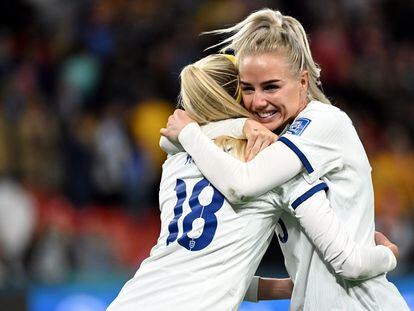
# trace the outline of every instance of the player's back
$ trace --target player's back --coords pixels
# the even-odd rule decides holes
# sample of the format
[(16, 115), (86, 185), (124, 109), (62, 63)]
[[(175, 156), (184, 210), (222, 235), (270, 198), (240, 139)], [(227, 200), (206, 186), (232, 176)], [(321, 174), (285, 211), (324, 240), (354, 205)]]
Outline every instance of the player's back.
[(185, 153), (178, 153), (169, 157), (163, 166), (163, 173), (160, 185), (161, 230), (156, 246), (152, 249), (150, 257), (144, 260), (136, 274), (125, 286), (109, 310), (165, 310), (175, 306), (183, 310), (236, 310), (243, 298), (244, 294), (259, 263), (270, 242), (279, 211), (272, 206), (273, 202), (265, 195), (256, 200), (253, 204), (232, 207), (216, 189), (203, 177), (190, 157)]

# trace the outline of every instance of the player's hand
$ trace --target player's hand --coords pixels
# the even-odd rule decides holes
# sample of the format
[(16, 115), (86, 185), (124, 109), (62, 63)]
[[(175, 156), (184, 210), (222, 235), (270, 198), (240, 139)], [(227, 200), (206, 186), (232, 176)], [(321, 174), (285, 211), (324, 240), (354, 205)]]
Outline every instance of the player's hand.
[(166, 128), (161, 128), (160, 133), (171, 141), (178, 141), (178, 137), (182, 129), (187, 125), (192, 122), (196, 122), (192, 119), (191, 119), (185, 111), (181, 109), (176, 109), (172, 115), (170, 115), (168, 119)]
[(273, 143), (278, 139), (278, 135), (275, 134), (269, 130), (259, 122), (249, 119), (245, 123), (243, 130), (247, 140), (248, 140), (246, 148), (246, 161), (252, 160), (259, 152), (267, 147)]
[(391, 250), (398, 261), (399, 254), (399, 250), (397, 246), (388, 239), (385, 235), (378, 231), (375, 231), (375, 241), (376, 245), (382, 245), (387, 247), (391, 249)]

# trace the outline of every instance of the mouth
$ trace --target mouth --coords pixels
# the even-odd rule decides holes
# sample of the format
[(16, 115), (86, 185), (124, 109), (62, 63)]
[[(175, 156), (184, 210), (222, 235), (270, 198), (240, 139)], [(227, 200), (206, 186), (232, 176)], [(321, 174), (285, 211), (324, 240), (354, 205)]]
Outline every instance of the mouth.
[(280, 112), (277, 110), (270, 110), (272, 111), (268, 111), (256, 112), (254, 113), (257, 118), (259, 122), (264, 123), (272, 121), (276, 118), (280, 117)]

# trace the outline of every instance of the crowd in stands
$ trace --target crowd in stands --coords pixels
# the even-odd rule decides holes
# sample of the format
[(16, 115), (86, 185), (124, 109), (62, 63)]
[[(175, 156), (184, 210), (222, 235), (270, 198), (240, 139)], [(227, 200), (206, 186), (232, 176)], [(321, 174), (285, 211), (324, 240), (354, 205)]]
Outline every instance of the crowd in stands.
[[(159, 130), (175, 107), (179, 86), (178, 75), (182, 67), (214, 51), (205, 49), (219, 38), (198, 35), (203, 31), (215, 29), (237, 22), (253, 10), (270, 7), (298, 18), (307, 29), (315, 58), (322, 68), (322, 79), (324, 90), (334, 103), (350, 115), (366, 148), (373, 170), (377, 227), (400, 246), (400, 260), (395, 275), (414, 272), (410, 263), (414, 258), (414, 74), (414, 3), (410, 0), (271, 1), (225, 0), (57, 0), (53, 1), (17, 0), (0, 3), (0, 287), (25, 286), (31, 282), (58, 284), (78, 275), (85, 277), (121, 270), (134, 271), (148, 254), (157, 237), (159, 228), (158, 187), (164, 155), (158, 146)], [(265, 257), (264, 265), (283, 264), (274, 250)]]

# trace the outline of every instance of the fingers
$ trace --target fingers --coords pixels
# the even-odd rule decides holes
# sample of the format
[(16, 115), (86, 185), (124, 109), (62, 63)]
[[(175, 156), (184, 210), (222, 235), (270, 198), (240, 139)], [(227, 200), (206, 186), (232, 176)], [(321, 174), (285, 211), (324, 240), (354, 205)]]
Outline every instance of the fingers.
[(175, 120), (175, 115), (173, 114), (174, 115), (170, 115), (167, 121), (167, 128), (173, 124), (174, 124)]
[(249, 161), (253, 159), (259, 152), (263, 150), (270, 145), (268, 141), (264, 141), (259, 138), (257, 139), (256, 139), (253, 145), (246, 155), (246, 161)]
[(399, 250), (397, 245), (393, 243), (382, 233), (378, 231), (375, 231), (375, 241), (376, 245), (382, 245), (388, 247), (393, 253), (398, 260), (399, 254)]
[(175, 126), (176, 120), (175, 114), (173, 114), (168, 117), (167, 123), (165, 128), (161, 128), (160, 130), (160, 134), (163, 136), (164, 136), (172, 141), (174, 141), (178, 139), (178, 135), (175, 130)]
[(253, 131), (259, 131), (259, 130), (264, 128), (264, 126), (260, 124), (260, 123), (256, 121), (251, 119), (247, 119), (245, 123), (243, 129), (243, 131), (245, 134), (247, 138)]
[(173, 113), (173, 114), (168, 117), (166, 128), (164, 128), (160, 129), (160, 134), (168, 138), (169, 140), (174, 141), (178, 141), (178, 137), (182, 129), (188, 124), (195, 121), (188, 116), (188, 115), (185, 111), (180, 109), (176, 109)]
[(252, 149), (256, 142), (257, 136), (251, 135), (250, 134), (247, 138), (246, 152), (246, 161), (249, 161), (252, 157), (251, 158)]
[(273, 133), (269, 130), (263, 125), (256, 121), (248, 119), (244, 126), (243, 131), (248, 141), (246, 147), (246, 161), (249, 161), (255, 157), (259, 152), (267, 147), (278, 139), (278, 136)]
[(270, 135), (268, 131), (253, 131), (248, 138), (248, 142), (246, 146), (246, 161), (249, 161), (253, 159), (258, 153), (266, 148), (273, 143), (276, 139), (275, 140), (275, 136), (272, 132)]
[(377, 245), (384, 245), (384, 242), (388, 241), (389, 243), (389, 241), (385, 236), (385, 235), (378, 231), (375, 231), (375, 241)]
[(174, 115), (177, 121), (183, 124), (187, 124), (193, 122), (195, 122), (188, 114), (186, 111), (180, 109), (176, 109), (174, 113)]
[(398, 261), (399, 255), (399, 250), (397, 246), (398, 245), (396, 245), (392, 243), (388, 245), (386, 245), (386, 246), (391, 249), (391, 250)]
[(186, 112), (184, 110), (180, 109), (175, 109), (173, 115), (171, 116), (173, 116), (178, 120), (183, 119), (188, 116)]
[(375, 231), (375, 241), (377, 245), (384, 245), (391, 244), (391, 241), (382, 233), (378, 231)]
[(252, 139), (250, 148), (247, 148), (246, 146), (246, 161), (249, 161), (253, 159), (257, 154), (260, 150), (261, 145), (261, 141), (256, 137), (254, 140)]

